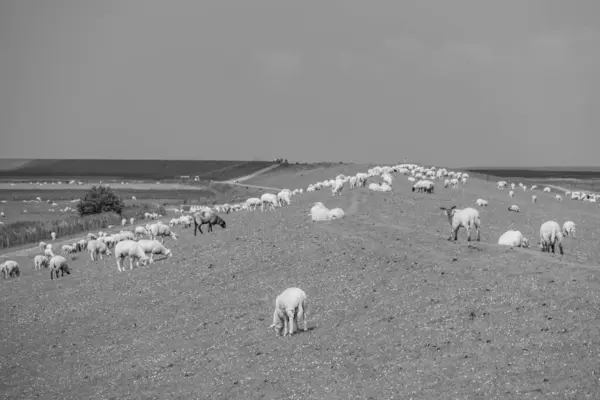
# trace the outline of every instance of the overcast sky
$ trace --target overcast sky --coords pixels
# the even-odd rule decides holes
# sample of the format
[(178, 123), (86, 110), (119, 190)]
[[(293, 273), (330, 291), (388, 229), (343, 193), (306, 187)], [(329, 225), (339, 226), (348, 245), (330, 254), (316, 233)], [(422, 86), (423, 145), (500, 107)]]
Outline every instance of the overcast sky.
[(408, 160), (454, 166), (493, 165), (538, 166), (600, 165), (600, 0), (388, 0), (4, 0), (0, 4), (0, 157), (68, 158), (269, 159), (353, 161), (387, 163)]

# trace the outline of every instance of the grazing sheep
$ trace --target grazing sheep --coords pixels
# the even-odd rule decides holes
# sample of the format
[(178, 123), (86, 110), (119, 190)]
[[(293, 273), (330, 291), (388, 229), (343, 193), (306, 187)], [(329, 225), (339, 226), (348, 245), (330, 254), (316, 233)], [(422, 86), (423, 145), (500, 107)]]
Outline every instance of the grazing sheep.
[(207, 224), (208, 226), (208, 232), (212, 232), (212, 225), (218, 225), (225, 229), (226, 229), (226, 222), (215, 212), (211, 210), (202, 210), (199, 212), (194, 214), (193, 218), (194, 222), (194, 236), (197, 236), (196, 232), (198, 229), (202, 235), (203, 233), (201, 226)]
[(546, 187), (542, 190), (544, 191), (542, 192), (549, 193), (551, 192), (551, 188), (550, 187)]
[(280, 191), (277, 195), (278, 201), (280, 206), (286, 205), (290, 205), (291, 201), (291, 192), (288, 190), (282, 190), (284, 191)]
[(46, 248), (47, 244), (45, 242), (41, 241), (39, 244), (40, 251), (42, 251), (43, 252)]
[(168, 226), (161, 223), (156, 223), (151, 225), (147, 229), (149, 230), (151, 239), (154, 240), (158, 237), (162, 238), (161, 239), (161, 243), (163, 242), (165, 237), (170, 237), (175, 240), (179, 240), (176, 234), (170, 230)]
[(349, 183), (350, 189), (352, 189), (356, 187), (358, 181), (356, 176), (353, 176), (349, 178)]
[(46, 249), (44, 249), (44, 254), (46, 257), (50, 257), (50, 258), (54, 256), (53, 250), (52, 249), (52, 245), (48, 244), (50, 245), (47, 245)]
[(248, 198), (245, 203), (248, 208), (248, 210), (255, 210), (257, 206), (262, 205), (262, 202), (260, 198)]
[(71, 271), (68, 265), (67, 261), (63, 256), (59, 255), (55, 255), (55, 256), (51, 258), (49, 262), (50, 274), (51, 280), (54, 279), (54, 274), (58, 280), (59, 276), (59, 270), (61, 273), (61, 277), (65, 275), (65, 273), (69, 276)]
[(541, 225), (540, 232), (540, 247), (543, 252), (550, 252), (550, 248), (554, 254), (556, 244), (558, 244), (561, 256), (563, 253), (564, 255), (562, 243), (563, 235), (561, 231), (560, 226), (557, 222), (553, 221), (547, 221)]
[(90, 254), (91, 261), (96, 261), (98, 256), (102, 260), (104, 255), (108, 256), (113, 255), (105, 242), (98, 240), (93, 240), (87, 243), (87, 250)]
[(141, 240), (137, 242), (141, 247), (144, 250), (145, 254), (150, 254), (150, 263), (154, 262), (153, 255), (163, 255), (167, 257), (171, 257), (172, 253), (170, 249), (168, 249), (162, 244), (156, 240), (149, 240)]
[(563, 224), (563, 228), (562, 230), (563, 236), (572, 236), (574, 235), (576, 230), (575, 223), (571, 221), (567, 221)]
[(266, 205), (268, 205), (271, 210), (274, 211), (276, 207), (277, 207), (279, 203), (278, 202), (277, 195), (270, 193), (266, 193), (261, 196), (261, 211), (265, 212), (264, 211), (265, 204)]
[(0, 264), (0, 274), (2, 274), (3, 278), (6, 279), (14, 277), (18, 277), (20, 276), (20, 272), (19, 265), (16, 261), (10, 260)]
[(536, 195), (532, 195), (532, 204), (535, 204), (537, 201), (537, 197)]
[(344, 183), (344, 181), (340, 179), (336, 179), (334, 182), (334, 184), (332, 186), (332, 196), (341, 195), (343, 189)]
[(133, 263), (135, 259), (137, 267), (139, 267), (141, 262), (143, 266), (151, 260), (145, 255), (145, 253), (141, 246), (137, 242), (130, 240), (126, 240), (118, 243), (115, 248), (115, 256), (117, 260), (117, 267), (119, 272), (124, 271), (124, 267), (122, 270), (122, 263), (125, 257), (129, 257), (130, 261), (130, 270), (134, 269), (133, 268)]
[(72, 246), (68, 245), (63, 245), (61, 248), (61, 254), (66, 255), (70, 254), (75, 252), (74, 248)]
[(555, 197), (555, 201), (560, 202), (562, 201), (562, 196), (561, 196), (557, 194)]
[(412, 190), (414, 193), (415, 191), (420, 192), (433, 193), (434, 191), (434, 185), (432, 181), (428, 180), (420, 180), (413, 185)]
[(470, 207), (463, 209), (456, 209), (456, 206), (453, 206), (449, 209), (444, 207), (440, 207), (447, 215), (451, 228), (451, 234), (448, 240), (457, 240), (458, 231), (460, 227), (464, 227), (467, 231), (468, 241), (471, 241), (470, 229), (473, 227), (477, 230), (477, 241), (480, 241), (480, 225), (481, 225), (479, 213), (476, 209)]
[(268, 327), (275, 331), (278, 336), (292, 335), (294, 332), (294, 321), (299, 328), (299, 321), (302, 320), (303, 326), (303, 330), (307, 332), (307, 320), (308, 308), (307, 297), (304, 291), (298, 288), (293, 287), (285, 290), (275, 299), (275, 309), (273, 313), (273, 323)]
[(56, 234), (55, 232), (51, 232), (51, 239), (54, 240), (56, 239)]
[(135, 221), (135, 219), (136, 218), (132, 217), (130, 219), (130, 224), (133, 225), (134, 225)]
[(46, 255), (36, 255), (34, 258), (34, 270), (40, 270), (42, 266), (43, 267), (47, 268), (48, 267), (50, 258), (45, 256)]
[(90, 233), (87, 234), (87, 240), (89, 241), (98, 239), (98, 237), (102, 237), (102, 235), (98, 235), (98, 236), (90, 232)]
[(344, 211), (340, 208), (334, 208), (329, 210), (329, 219), (339, 219), (344, 217), (345, 215)]
[(124, 226), (125, 226), (127, 222), (127, 219), (125, 218), (123, 218), (121, 222), (123, 227)]
[(528, 239), (524, 237), (520, 231), (510, 230), (500, 236), (497, 244), (514, 247), (520, 247), (527, 248), (529, 247), (529, 243)]
[(136, 239), (139, 239), (141, 237), (148, 236), (149, 234), (148, 230), (144, 227), (140, 226), (137, 226), (135, 229), (135, 235)]
[(512, 205), (508, 207), (508, 211), (515, 212), (520, 212), (520, 210), (518, 206), (513, 204), (514, 205)]
[(514, 190), (510, 190), (509, 193), (509, 195), (511, 198), (514, 197)]
[(485, 200), (480, 198), (476, 200), (476, 205), (479, 206), (488, 206), (488, 202)]

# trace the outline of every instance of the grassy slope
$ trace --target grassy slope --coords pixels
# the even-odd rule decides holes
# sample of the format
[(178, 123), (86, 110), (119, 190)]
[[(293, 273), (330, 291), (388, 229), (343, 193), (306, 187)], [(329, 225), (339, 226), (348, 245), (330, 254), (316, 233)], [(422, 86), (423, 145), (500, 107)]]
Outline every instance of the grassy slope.
[(21, 177), (31, 179), (44, 177), (48, 178), (87, 177), (109, 177), (151, 179), (171, 178), (183, 175), (199, 176), (205, 180), (223, 180), (249, 174), (272, 164), (268, 161), (221, 161), (199, 160), (84, 160), (70, 159), (68, 160), (31, 160), (24, 165), (11, 169), (0, 169), (0, 178), (10, 178)]
[[(273, 212), (242, 212), (226, 216), (228, 229), (197, 237), (184, 230), (178, 243), (167, 242), (175, 254), (171, 259), (120, 274), (116, 272), (113, 259), (91, 263), (85, 253), (72, 263), (73, 275), (51, 282), (47, 271), (31, 272), (31, 259), (22, 257), (23, 277), (0, 283), (0, 337), (4, 338), (0, 354), (0, 392), (10, 398), (30, 398), (36, 395), (66, 399), (143, 397), (220, 398), (461, 398), (472, 397), (512, 399), (585, 397), (600, 398), (597, 373), (600, 275), (596, 266), (600, 253), (596, 240), (600, 218), (594, 205), (578, 202), (554, 203), (551, 194), (538, 193), (539, 203), (532, 207), (527, 194), (511, 199), (492, 185), (473, 180), (462, 190), (440, 189), (433, 195), (413, 194), (407, 181), (398, 178), (392, 194), (373, 193), (365, 189), (350, 190), (333, 199), (328, 190), (294, 197), (292, 205)], [(512, 250), (492, 244), (510, 225), (528, 234), (550, 217), (560, 222), (570, 218), (578, 224), (578, 239), (566, 239), (566, 256), (543, 255), (537, 248)], [(288, 286), (301, 286), (309, 296), (309, 332), (277, 340), (268, 329), (275, 296)], [(472, 205), (477, 197), (488, 198), (490, 206), (482, 210), (482, 243), (466, 244), (461, 230), (460, 243), (447, 242), (448, 224), (437, 208), (440, 204)], [(305, 213), (315, 200), (347, 211), (343, 220), (312, 224)], [(269, 184), (279, 187), (304, 187), (306, 182), (294, 181), (286, 174), (270, 177)], [(338, 170), (329, 170), (310, 177), (320, 180), (335, 176)], [(523, 212), (509, 215), (505, 208), (515, 202)]]

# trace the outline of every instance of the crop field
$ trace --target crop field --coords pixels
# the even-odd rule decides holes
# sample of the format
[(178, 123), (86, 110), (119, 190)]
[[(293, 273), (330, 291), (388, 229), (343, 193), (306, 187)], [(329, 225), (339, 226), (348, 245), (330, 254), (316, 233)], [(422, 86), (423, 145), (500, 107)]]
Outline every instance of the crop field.
[(3, 160), (0, 164), (0, 179), (24, 179), (28, 180), (59, 179), (73, 179), (93, 177), (111, 178), (152, 179), (178, 178), (183, 175), (198, 176), (204, 180), (227, 180), (240, 176), (247, 175), (272, 165), (274, 162), (264, 161), (237, 161), (185, 160), (106, 160), (72, 159), (68, 160), (39, 159), (35, 160)]
[[(71, 262), (72, 274), (51, 282), (48, 270), (32, 271), (34, 250), (7, 255), (21, 264), (21, 278), (0, 281), (0, 366), (0, 393), (3, 398), (119, 399), (124, 398), (285, 399), (429, 399), (466, 398), (531, 399), (600, 398), (598, 359), (600, 351), (600, 272), (597, 265), (600, 258), (600, 214), (595, 204), (571, 201), (553, 202), (554, 193), (537, 192), (538, 204), (531, 205), (531, 191), (511, 198), (492, 183), (474, 179), (461, 189), (436, 188), (435, 194), (412, 193), (406, 177), (396, 176), (393, 193), (377, 193), (364, 189), (344, 190), (341, 196), (332, 197), (330, 189), (294, 196), (291, 205), (272, 212), (241, 212), (224, 215), (228, 227), (194, 237), (193, 230), (174, 229), (180, 236), (179, 241), (165, 240), (174, 257), (118, 274), (114, 257), (91, 263), (88, 253), (79, 253)], [(298, 286), (308, 294), (308, 331), (279, 338), (267, 328), (271, 323), (275, 297), (287, 287)], [(457, 243), (448, 241), (449, 223), (438, 206), (472, 206), (479, 197), (489, 200), (489, 207), (481, 208), (482, 242), (467, 242), (462, 229)], [(255, 178), (254, 184), (293, 189), (343, 173), (355, 173), (357, 166), (349, 165), (301, 171), (291, 169)], [(540, 224), (550, 219), (577, 223), (576, 237), (565, 238), (565, 256), (540, 253), (537, 243)], [(312, 223), (307, 211), (315, 201), (344, 209), (346, 216), (340, 220)], [(531, 250), (496, 246), (499, 235), (512, 227), (533, 238)], [(522, 213), (508, 213), (509, 204), (518, 204)]]

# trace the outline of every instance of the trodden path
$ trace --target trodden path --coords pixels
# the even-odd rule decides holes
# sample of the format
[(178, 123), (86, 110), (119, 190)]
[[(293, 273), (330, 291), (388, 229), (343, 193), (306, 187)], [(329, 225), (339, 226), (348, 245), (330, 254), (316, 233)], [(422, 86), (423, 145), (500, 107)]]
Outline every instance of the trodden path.
[[(231, 184), (239, 183), (257, 176), (272, 170), (280, 166), (280, 164), (274, 164), (267, 167), (245, 176), (240, 177), (225, 181), (221, 181), (220, 183), (224, 183)], [(259, 186), (254, 186), (257, 187)]]

